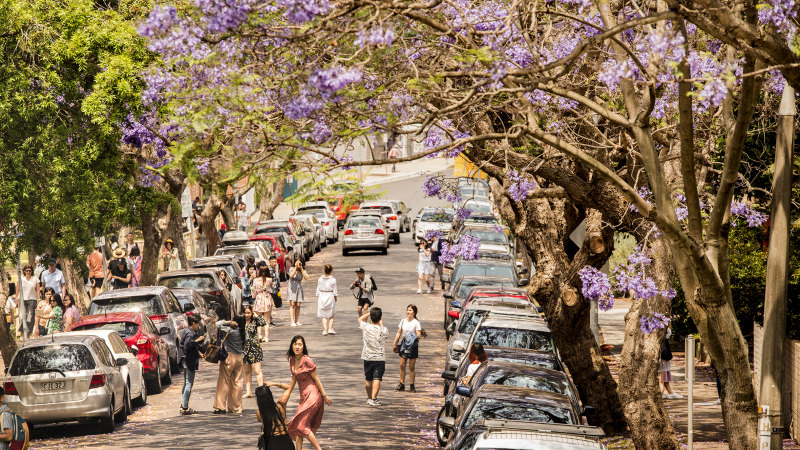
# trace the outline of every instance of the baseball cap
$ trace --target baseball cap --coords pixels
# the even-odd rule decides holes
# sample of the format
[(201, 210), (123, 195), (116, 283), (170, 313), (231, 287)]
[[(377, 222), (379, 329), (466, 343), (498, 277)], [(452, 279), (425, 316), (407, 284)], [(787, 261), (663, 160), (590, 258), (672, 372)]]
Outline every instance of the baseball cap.
[(365, 272), (364, 268), (358, 268), (358, 269), (354, 271), (357, 273), (363, 273)]

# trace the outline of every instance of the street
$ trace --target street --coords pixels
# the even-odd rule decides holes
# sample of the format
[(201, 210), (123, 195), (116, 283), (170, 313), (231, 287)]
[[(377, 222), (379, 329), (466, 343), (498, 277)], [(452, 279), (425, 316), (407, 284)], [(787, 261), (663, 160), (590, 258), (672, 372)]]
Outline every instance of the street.
[[(345, 258), (341, 254), (340, 243), (330, 245), (311, 259), (307, 267), (310, 278), (304, 285), (306, 299), (301, 312), (301, 328), (290, 327), (286, 305), (273, 315), (277, 327), (270, 330), (270, 342), (262, 344), (264, 351), (263, 371), (266, 380), (288, 382), (291, 377), (286, 356), (290, 339), (298, 333), (306, 338), (310, 355), (318, 367), (318, 374), (334, 405), (326, 407), (322, 425), (317, 435), (323, 448), (386, 448), (401, 449), (437, 447), (434, 431), (436, 415), (441, 405), (442, 380), (440, 375), (446, 342), (441, 325), (441, 291), (437, 289), (430, 294), (416, 294), (416, 252), (409, 233), (403, 233), (400, 244), (391, 245), (388, 255), (382, 256), (376, 252), (358, 252)], [(243, 415), (212, 415), (212, 407), (218, 368), (202, 361), (189, 404), (200, 413), (192, 416), (179, 416), (179, 400), (183, 374), (174, 375), (172, 384), (162, 394), (150, 396), (148, 406), (138, 408), (113, 434), (99, 434), (95, 424), (80, 424), (36, 427), (33, 448), (91, 447), (96, 448), (208, 448), (224, 445), (229, 448), (255, 448), (261, 427), (256, 418), (256, 404), (253, 398), (243, 400)], [(357, 321), (357, 303), (347, 288), (355, 278), (354, 270), (363, 266), (377, 281), (376, 305), (383, 309), (383, 320), (390, 332), (386, 345), (387, 367), (379, 397), (383, 405), (378, 407), (367, 406), (361, 356), (362, 340)], [(429, 334), (421, 343), (417, 368), (416, 393), (393, 391), (399, 380), (399, 359), (391, 350), (391, 341), (409, 303), (418, 305), (420, 322)], [(338, 335), (322, 336), (320, 322), (316, 315), (315, 286), (324, 264), (332, 264), (339, 288), (339, 294), (335, 326)], [(424, 176), (383, 184), (377, 191), (385, 191), (384, 198), (403, 200), (414, 214), (422, 205), (446, 206), (438, 200), (425, 199), (420, 187)], [(289, 402), (287, 416), (292, 418), (299, 396), (296, 388)], [(273, 396), (283, 393), (273, 387)]]

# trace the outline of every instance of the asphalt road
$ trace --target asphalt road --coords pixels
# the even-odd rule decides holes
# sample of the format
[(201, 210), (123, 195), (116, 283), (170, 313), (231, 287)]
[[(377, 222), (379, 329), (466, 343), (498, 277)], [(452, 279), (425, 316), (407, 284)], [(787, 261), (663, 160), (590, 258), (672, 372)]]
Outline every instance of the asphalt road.
[[(339, 243), (330, 245), (308, 263), (310, 279), (304, 286), (307, 301), (301, 312), (301, 328), (290, 327), (287, 308), (280, 308), (275, 315), (276, 327), (271, 329), (270, 342), (262, 345), (264, 352), (263, 372), (266, 380), (288, 382), (291, 376), (286, 356), (290, 340), (296, 333), (305, 336), (310, 355), (317, 365), (319, 377), (334, 404), (326, 406), (322, 426), (316, 434), (323, 448), (350, 449), (382, 448), (389, 449), (417, 449), (437, 447), (434, 428), (436, 415), (441, 405), (442, 381), (440, 377), (446, 343), (442, 326), (442, 298), (439, 289), (430, 294), (416, 294), (416, 251), (409, 233), (403, 233), (400, 244), (391, 245), (388, 256), (370, 252), (361, 252), (343, 258)], [(174, 376), (172, 384), (162, 394), (150, 396), (148, 405), (138, 409), (112, 434), (104, 435), (92, 424), (41, 427), (34, 431), (33, 448), (219, 448), (255, 448), (260, 431), (254, 399), (244, 399), (242, 415), (212, 415), (212, 406), (218, 368), (203, 361), (197, 375), (190, 405), (200, 413), (192, 416), (179, 416), (179, 403), (182, 375)], [(387, 369), (379, 397), (384, 406), (367, 407), (364, 388), (361, 333), (357, 325), (357, 303), (347, 288), (355, 278), (354, 269), (363, 267), (374, 276), (379, 287), (375, 303), (384, 310), (384, 324), (391, 330), (387, 345)], [(393, 391), (399, 380), (399, 358), (391, 352), (390, 343), (409, 303), (418, 305), (420, 321), (429, 334), (421, 343), (417, 368), (416, 393)], [(315, 287), (323, 264), (332, 264), (339, 286), (339, 297), (335, 319), (336, 335), (321, 336), (321, 323), (316, 317)], [(425, 176), (383, 184), (378, 191), (385, 191), (385, 197), (404, 201), (414, 214), (422, 206), (447, 206), (443, 201), (425, 198), (420, 189)], [(288, 417), (293, 415), (300, 394), (295, 389), (288, 407)], [(277, 388), (272, 388), (277, 397), (283, 392)]]

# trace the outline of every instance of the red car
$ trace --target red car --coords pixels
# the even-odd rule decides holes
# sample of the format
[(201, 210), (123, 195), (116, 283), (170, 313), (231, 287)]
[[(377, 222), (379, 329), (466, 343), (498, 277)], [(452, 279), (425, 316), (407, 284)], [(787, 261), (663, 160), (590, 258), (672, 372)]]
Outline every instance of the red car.
[(293, 264), (290, 253), (276, 237), (272, 235), (262, 234), (255, 234), (250, 237), (250, 241), (266, 241), (266, 245), (277, 259), (282, 281), (288, 280), (288, 273), (289, 269)]
[(107, 329), (115, 331), (121, 336), (126, 344), (138, 358), (143, 367), (143, 376), (148, 385), (148, 392), (152, 394), (162, 392), (162, 378), (168, 385), (171, 381), (171, 376), (168, 344), (158, 333), (156, 327), (148, 316), (140, 312), (113, 312), (113, 313), (84, 316), (74, 325), (71, 331), (98, 329)]

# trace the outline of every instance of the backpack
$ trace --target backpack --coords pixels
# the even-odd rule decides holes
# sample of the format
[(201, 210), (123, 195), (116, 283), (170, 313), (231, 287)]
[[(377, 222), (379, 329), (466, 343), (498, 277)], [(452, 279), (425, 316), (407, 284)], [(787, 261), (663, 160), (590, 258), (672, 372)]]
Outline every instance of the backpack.
[(661, 350), (660, 359), (665, 361), (669, 361), (673, 359), (673, 357), (670, 346), (669, 347), (668, 339), (665, 339)]
[(375, 280), (374, 276), (370, 275), (370, 278), (372, 282), (373, 289), (371, 290), (376, 291), (378, 290), (377, 284)]
[(11, 414), (12, 420), (12, 436), (10, 444), (10, 450), (22, 450), (25, 446), (27, 439), (26, 433), (24, 427), (25, 422), (23, 418), (9, 410), (5, 410), (0, 416), (0, 424), (4, 418), (3, 415), (7, 414)]

